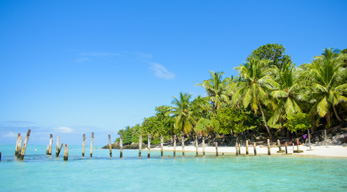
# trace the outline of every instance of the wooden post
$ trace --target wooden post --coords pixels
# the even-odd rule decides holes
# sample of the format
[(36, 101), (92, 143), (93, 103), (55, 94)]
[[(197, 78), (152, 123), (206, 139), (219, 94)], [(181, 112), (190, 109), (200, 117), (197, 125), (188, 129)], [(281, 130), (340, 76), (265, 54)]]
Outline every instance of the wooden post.
[(271, 155), (270, 146), (270, 141), (271, 140), (267, 139), (268, 153), (268, 155)]
[(238, 146), (239, 152), (240, 156), (241, 154), (241, 147), (239, 142), (239, 148)]
[(308, 137), (310, 149), (308, 150), (312, 151), (311, 141), (310, 138), (310, 133), (308, 128)]
[(203, 156), (205, 156), (205, 138), (204, 136), (202, 140), (203, 152)]
[(20, 160), (23, 160), (25, 155), (26, 148), (29, 140), (31, 130), (29, 129), (26, 136), (23, 146), (22, 150), (21, 151)]
[(163, 141), (164, 137), (162, 135), (161, 137), (161, 157), (163, 157)]
[(142, 135), (140, 135), (139, 138), (139, 158), (141, 158), (141, 154), (142, 142)]
[(123, 156), (123, 149), (122, 138), (122, 134), (120, 134), (120, 158), (124, 157)]
[(176, 157), (176, 135), (174, 135), (174, 145), (173, 156)]
[(246, 140), (246, 155), (249, 155), (248, 146), (248, 140)]
[(150, 158), (150, 144), (151, 146), (150, 142), (151, 136), (149, 133), (148, 138), (148, 158)]
[(110, 158), (112, 158), (112, 148), (111, 135), (110, 134), (108, 135), (109, 141), (109, 148), (110, 154)]
[(216, 150), (216, 156), (218, 156), (218, 142), (215, 142)]
[(296, 139), (297, 146), (297, 150), (299, 153), (299, 139)]
[(92, 132), (91, 136), (91, 140), (90, 153), (90, 158), (92, 158), (93, 154), (93, 146), (94, 136), (94, 132)]
[(277, 140), (277, 144), (278, 144), (279, 151), (277, 151), (277, 153), (281, 153), (286, 152), (281, 149), (281, 145), (280, 140)]
[(17, 140), (15, 148), (15, 157), (17, 157), (20, 152), (19, 151), (19, 145), (20, 137), (20, 133), (18, 133), (17, 138)]
[(68, 159), (68, 148), (66, 143), (65, 146), (64, 157), (64, 161), (67, 161)]
[(184, 150), (184, 136), (182, 136), (182, 157), (186, 156), (185, 155)]
[[(325, 145), (327, 148), (327, 138), (326, 129), (324, 130), (325, 138)], [(299, 149), (298, 148), (298, 150), (299, 150)]]
[(53, 134), (50, 134), (50, 140), (49, 147), (49, 151), (48, 155), (52, 155), (52, 151), (53, 139)]
[(57, 135), (57, 140), (56, 153), (56, 157), (59, 157), (59, 155), (63, 145), (63, 144), (62, 142), (59, 146), (60, 141), (60, 137), (58, 136)]
[(83, 134), (83, 138), (82, 147), (82, 157), (86, 156), (85, 155), (85, 134)]
[(287, 146), (287, 142), (285, 142), (285, 153), (288, 154)]
[(18, 144), (18, 152), (16, 157), (19, 158), (20, 158), (22, 149), (23, 137), (24, 136), (20, 136)]
[(235, 143), (236, 156), (240, 155), (237, 153), (239, 152), (238, 147), (238, 142)]
[(198, 156), (198, 142), (197, 135), (195, 140), (196, 146), (196, 156)]
[(56, 157), (59, 157), (60, 152), (63, 146), (63, 143), (61, 143), (59, 149), (58, 154), (57, 152)]
[(1, 151), (0, 153), (0, 162), (1, 160)]
[(256, 143), (255, 141), (253, 145), (254, 149), (254, 154), (256, 157), (257, 153), (256, 148)]
[(58, 153), (60, 145), (60, 136), (57, 136), (56, 149), (56, 157), (60, 156), (58, 154)]

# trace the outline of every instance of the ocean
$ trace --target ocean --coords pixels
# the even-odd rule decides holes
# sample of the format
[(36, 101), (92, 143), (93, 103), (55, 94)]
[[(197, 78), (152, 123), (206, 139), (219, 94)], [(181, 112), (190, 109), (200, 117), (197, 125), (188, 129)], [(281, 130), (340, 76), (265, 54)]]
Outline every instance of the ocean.
[(123, 150), (123, 159), (119, 159), (119, 150), (113, 150), (113, 158), (109, 158), (109, 150), (101, 149), (94, 149), (93, 158), (89, 157), (89, 146), (86, 146), (86, 158), (81, 157), (82, 146), (69, 146), (69, 161), (63, 161), (64, 148), (58, 158), (55, 157), (55, 145), (53, 149), (53, 156), (46, 156), (46, 146), (29, 145), (23, 162), (14, 159), (14, 145), (0, 145), (0, 152), (2, 152), (2, 159), (0, 163), (0, 191), (6, 192), (17, 191), (33, 191), (37, 192), (44, 191), (91, 191), (95, 192), (102, 191), (149, 191), (153, 192), (160, 191), (347, 191), (347, 159), (287, 156), (271, 156), (263, 155), (237, 156), (233, 155), (216, 157), (212, 153), (204, 157), (194, 157), (195, 153), (186, 153), (186, 157), (181, 157), (181, 153), (177, 151), (177, 158), (172, 158), (172, 152), (164, 152), (164, 158), (160, 158), (160, 151), (151, 151), (151, 158), (147, 159), (147, 150), (142, 150), (142, 158), (138, 158), (138, 150)]

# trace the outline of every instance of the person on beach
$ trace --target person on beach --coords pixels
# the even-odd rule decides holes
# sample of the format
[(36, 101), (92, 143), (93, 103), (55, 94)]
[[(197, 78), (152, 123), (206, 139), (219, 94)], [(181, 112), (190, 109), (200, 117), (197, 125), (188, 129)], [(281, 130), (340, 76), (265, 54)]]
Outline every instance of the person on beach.
[(307, 134), (305, 134), (303, 135), (304, 141), (305, 145), (307, 141), (306, 142), (307, 136)]

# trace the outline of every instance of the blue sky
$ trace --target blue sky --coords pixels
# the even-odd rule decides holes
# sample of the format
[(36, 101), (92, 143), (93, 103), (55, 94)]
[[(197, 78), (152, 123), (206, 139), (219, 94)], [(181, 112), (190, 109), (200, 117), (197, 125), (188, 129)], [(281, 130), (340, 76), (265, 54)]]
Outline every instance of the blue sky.
[(107, 144), (107, 133), (115, 138), (119, 129), (141, 123), (144, 117), (148, 117), (154, 114), (155, 106), (171, 104), (172, 96), (177, 96), (181, 92), (187, 92), (196, 95), (205, 95), (204, 89), (194, 86), (209, 77), (208, 70), (225, 72), (225, 77), (238, 74), (233, 68), (241, 64), (252, 51), (262, 45), (269, 43), (282, 43), (295, 64), (299, 65), (310, 61), (326, 47), (347, 48), (346, 1), (198, 1), (0, 1), (0, 144), (15, 144), (16, 132), (24, 134), (28, 128), (32, 129), (30, 144), (49, 144), (49, 132), (61, 137), (61, 141), (70, 144), (81, 144), (82, 134), (95, 132), (95, 145)]

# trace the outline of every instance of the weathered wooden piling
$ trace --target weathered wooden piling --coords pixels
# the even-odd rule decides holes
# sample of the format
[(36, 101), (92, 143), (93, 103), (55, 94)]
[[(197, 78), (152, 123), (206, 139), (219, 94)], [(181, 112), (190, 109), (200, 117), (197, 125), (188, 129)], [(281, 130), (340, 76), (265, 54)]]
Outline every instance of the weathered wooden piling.
[(198, 142), (197, 135), (195, 139), (196, 147), (196, 156), (198, 156)]
[(18, 159), (23, 160), (24, 158), (26, 149), (29, 139), (31, 130), (29, 129), (26, 136), (23, 146), (22, 150), (21, 151), (20, 158)]
[(286, 141), (285, 144), (285, 153), (288, 154), (287, 143)]
[(58, 154), (58, 153), (60, 145), (60, 136), (57, 136), (56, 147), (56, 157), (60, 156)]
[(204, 157), (205, 155), (205, 137), (203, 137), (202, 140), (203, 154)]
[(268, 155), (271, 155), (270, 146), (270, 141), (271, 140), (267, 139), (267, 143), (268, 151)]
[(286, 152), (281, 149), (281, 145), (280, 140), (277, 140), (277, 144), (278, 144), (279, 151), (277, 151), (277, 153), (281, 153)]
[(164, 137), (162, 135), (161, 137), (161, 157), (163, 157), (163, 141)]
[(15, 157), (17, 157), (20, 152), (19, 151), (19, 145), (20, 137), (20, 133), (18, 133), (17, 138), (17, 140), (15, 148)]
[(52, 155), (52, 151), (53, 139), (53, 134), (50, 134), (50, 139), (49, 148), (48, 155)]
[(184, 150), (184, 136), (182, 136), (182, 157), (186, 156), (185, 155)]
[(85, 155), (85, 134), (83, 134), (83, 138), (82, 147), (82, 157), (86, 156)]
[(120, 134), (120, 158), (124, 157), (123, 156), (123, 147), (122, 138), (122, 134)]
[(139, 138), (139, 156), (138, 154), (139, 158), (141, 158), (141, 154), (142, 144), (142, 135), (140, 135)]
[(310, 147), (309, 151), (312, 151), (312, 149), (310, 137), (310, 132), (308, 128), (308, 135), (309, 147)]
[(93, 146), (94, 136), (94, 132), (92, 132), (91, 136), (91, 140), (90, 153), (90, 158), (92, 158), (93, 154)]
[(257, 155), (256, 146), (256, 142), (254, 142), (253, 144), (254, 152), (255, 157)]
[(240, 156), (241, 154), (241, 146), (239, 142), (239, 147), (238, 148)]
[(148, 134), (148, 158), (150, 158), (150, 148), (151, 144), (150, 143), (151, 136), (152, 135)]
[(297, 146), (297, 150), (294, 150), (293, 153), (302, 153), (303, 151), (304, 150), (299, 150), (299, 144), (300, 146), (299, 139), (296, 139)]
[(0, 151), (0, 162), (1, 160), (1, 155), (2, 155)]
[(173, 156), (176, 157), (176, 135), (174, 135), (174, 145)]
[(215, 142), (216, 150), (216, 156), (218, 156), (218, 142)]
[[(325, 137), (324, 142), (325, 140), (325, 145), (327, 148), (327, 139), (326, 128), (324, 131)], [(299, 150), (299, 149), (298, 148), (298, 150)]]
[(46, 150), (46, 155), (49, 155), (49, 145), (47, 145)]
[(248, 140), (246, 140), (246, 155), (249, 155), (248, 146)]
[(238, 146), (238, 142), (235, 143), (236, 156), (240, 155), (239, 154), (238, 151), (239, 153)]
[(64, 161), (68, 161), (68, 148), (66, 143), (65, 145), (64, 157)]
[(110, 154), (110, 158), (112, 158), (112, 148), (111, 135), (110, 134), (108, 135), (109, 141), (109, 148)]
[(56, 151), (56, 157), (59, 157), (60, 152), (63, 146), (63, 143), (59, 144), (60, 142), (60, 138), (61, 137), (57, 136), (57, 140)]
[(16, 157), (19, 158), (20, 158), (22, 149), (23, 137), (24, 136), (20, 136), (18, 146), (18, 152)]

